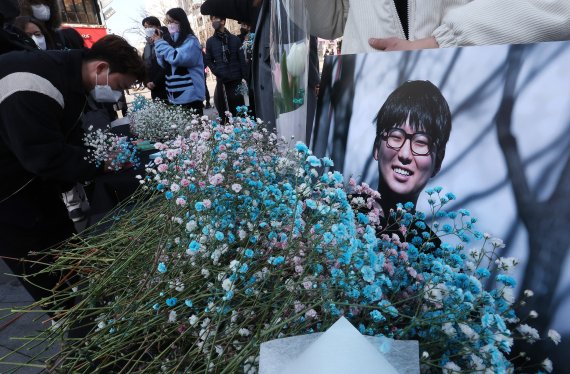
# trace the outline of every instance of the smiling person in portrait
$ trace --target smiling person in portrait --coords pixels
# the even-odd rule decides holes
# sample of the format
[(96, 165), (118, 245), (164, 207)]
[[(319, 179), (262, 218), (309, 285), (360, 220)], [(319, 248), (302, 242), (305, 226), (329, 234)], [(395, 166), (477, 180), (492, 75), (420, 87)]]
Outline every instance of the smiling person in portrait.
[[(439, 172), (445, 153), (446, 144), (451, 133), (451, 115), (448, 104), (438, 88), (430, 81), (406, 81), (389, 95), (376, 116), (376, 137), (374, 142), (373, 155), (378, 164), (379, 179), (378, 190), (381, 197), (378, 201), (384, 216), (383, 223), (384, 233), (395, 233), (405, 239), (414, 232), (401, 232), (399, 225), (392, 227), (396, 221), (394, 215), (400, 205), (404, 206), (408, 212), (414, 212), (420, 194), (425, 188), (430, 179)], [(435, 234), (425, 225), (419, 224), (420, 230), (426, 230), (427, 234), (439, 244)], [(423, 221), (424, 217), (418, 217)]]
[(447, 102), (437, 87), (428, 81), (407, 81), (391, 93), (379, 111), (375, 119), (377, 127), (374, 145), (374, 157), (378, 162), (378, 169), (380, 176), (378, 190), (381, 194), (383, 211), (387, 212), (391, 209), (395, 208), (397, 203), (411, 202), (415, 205), (419, 196), (431, 178), (439, 172), (445, 153), (445, 149), (451, 130), (451, 114)]

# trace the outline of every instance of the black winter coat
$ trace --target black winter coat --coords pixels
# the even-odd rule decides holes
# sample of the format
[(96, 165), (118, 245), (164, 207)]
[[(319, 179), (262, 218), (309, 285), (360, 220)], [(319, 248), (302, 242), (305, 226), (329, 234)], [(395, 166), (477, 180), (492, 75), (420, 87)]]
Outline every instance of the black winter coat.
[(241, 48), (242, 44), (239, 38), (225, 30), (224, 34), (227, 40), (227, 51), (224, 50), (222, 39), (217, 33), (208, 39), (206, 45), (206, 53), (205, 62), (217, 79), (225, 83), (244, 79), (248, 76), (247, 71), (248, 67), (245, 60), (245, 56), (244, 52)]
[(52, 185), (65, 185), (91, 179), (99, 172), (97, 167), (85, 160), (88, 151), (82, 144), (81, 116), (86, 104), (86, 99), (82, 79), (82, 51), (33, 51), (13, 52), (0, 56), (0, 181), (0, 201), (22, 187), (31, 179)]

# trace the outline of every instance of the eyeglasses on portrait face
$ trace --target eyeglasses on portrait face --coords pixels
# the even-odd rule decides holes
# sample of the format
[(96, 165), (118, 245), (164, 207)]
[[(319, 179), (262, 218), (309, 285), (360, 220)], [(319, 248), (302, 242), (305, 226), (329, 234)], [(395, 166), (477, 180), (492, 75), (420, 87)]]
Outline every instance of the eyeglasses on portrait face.
[(393, 128), (384, 132), (381, 138), (385, 141), (388, 148), (398, 151), (402, 148), (407, 140), (410, 140), (412, 154), (416, 156), (426, 156), (430, 154), (433, 148), (433, 143), (430, 136), (423, 132), (418, 132), (411, 134), (409, 134), (404, 130), (400, 128)]

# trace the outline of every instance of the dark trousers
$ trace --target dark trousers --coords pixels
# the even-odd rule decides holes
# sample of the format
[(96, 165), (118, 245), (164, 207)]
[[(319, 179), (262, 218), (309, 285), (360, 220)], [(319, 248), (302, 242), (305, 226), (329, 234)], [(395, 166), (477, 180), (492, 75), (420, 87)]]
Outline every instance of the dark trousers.
[(204, 115), (203, 114), (204, 105), (202, 101), (195, 101), (190, 103), (179, 105), (187, 109), (191, 110), (200, 116)]
[(168, 102), (168, 98), (165, 86), (160, 86), (162, 87), (156, 87), (152, 90), (151, 91), (151, 96), (152, 100), (160, 99), (161, 101)]
[(205, 86), (205, 95), (207, 106), (211, 105), (210, 104), (211, 97), (209, 91), (207, 83), (207, 75), (206, 72), (204, 76)]
[[(48, 249), (70, 238), (75, 232), (73, 224), (69, 218), (67, 210), (60, 196), (59, 190), (53, 186), (45, 185), (41, 182), (33, 182), (15, 195), (0, 204), (0, 255), (15, 275), (24, 275), (37, 274), (21, 281), (26, 289), (36, 301), (51, 296), (53, 290), (59, 287), (66, 288), (64, 280), (68, 274), (61, 274), (56, 272), (36, 274), (55, 261), (48, 253)], [(48, 301), (43, 307), (49, 309), (54, 306)]]
[(225, 112), (229, 111), (235, 116), (237, 113), (236, 107), (245, 105), (244, 99), (242, 95), (237, 93), (238, 86), (242, 83), (240, 80), (222, 83), (221, 80), (217, 80), (214, 96), (214, 102), (217, 110), (224, 123), (226, 120)]

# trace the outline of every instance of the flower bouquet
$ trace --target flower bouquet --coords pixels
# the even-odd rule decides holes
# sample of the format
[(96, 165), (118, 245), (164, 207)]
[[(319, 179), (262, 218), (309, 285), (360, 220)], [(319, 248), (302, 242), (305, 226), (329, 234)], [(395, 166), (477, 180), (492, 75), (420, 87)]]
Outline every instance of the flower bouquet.
[(155, 142), (171, 139), (180, 136), (185, 136), (189, 132), (192, 120), (191, 111), (180, 106), (175, 106), (169, 105), (163, 101), (159, 100), (152, 101), (145, 98), (141, 95), (137, 95), (133, 101), (130, 116), (131, 129), (132, 133), (137, 135), (139, 139)]
[(92, 126), (84, 136), (83, 141), (87, 149), (87, 156), (84, 158), (97, 166), (103, 165), (107, 170), (118, 170), (128, 164), (134, 165), (138, 165), (140, 161), (138, 157), (137, 148), (125, 137), (121, 137), (111, 132), (110, 127), (103, 129), (93, 130)]
[(278, 136), (288, 139), (292, 137), (299, 141), (306, 142), (306, 119), (307, 109), (305, 103), (308, 78), (309, 45), (308, 32), (308, 17), (304, 0), (278, 0), (271, 3), (271, 23), (270, 28), (271, 42), (270, 47), (271, 65), (273, 80), (273, 90), (277, 132)]
[[(422, 372), (508, 372), (513, 366), (508, 355), (516, 339), (537, 340), (537, 333), (515, 315), (514, 280), (504, 272), (512, 267), (513, 260), (496, 258), (495, 252), (503, 242), (475, 229), (475, 220), (467, 210), (445, 211), (445, 205), (456, 196), (439, 188), (426, 191), (434, 219), (429, 229), (426, 216), (408, 203), (386, 214), (391, 223), (387, 226), (377, 203), (378, 193), (351, 180), (347, 186), (341, 173), (321, 170), (333, 166), (329, 158), (318, 159), (300, 142), (292, 149), (286, 147), (257, 120), (231, 116), (227, 125), (192, 115), (186, 134), (154, 144), (161, 154), (147, 167), (146, 176), (140, 176), (141, 190), (128, 204), (132, 209), (120, 207), (103, 224), (111, 223), (109, 230), (101, 234), (96, 228), (51, 253), (57, 261), (44, 271), (63, 273), (71, 286), (55, 293), (57, 328), (44, 331), (28, 342), (44, 341), (62, 348), (46, 365), (53, 373), (92, 373), (97, 370), (126, 373), (257, 373), (260, 344), (273, 339), (325, 331), (343, 315), (364, 335), (419, 341), (421, 367)], [(496, 286), (484, 286), (494, 270), (495, 261), (499, 262)], [(65, 307), (69, 300), (77, 300), (72, 308)]]

